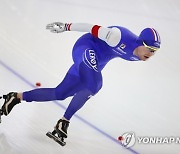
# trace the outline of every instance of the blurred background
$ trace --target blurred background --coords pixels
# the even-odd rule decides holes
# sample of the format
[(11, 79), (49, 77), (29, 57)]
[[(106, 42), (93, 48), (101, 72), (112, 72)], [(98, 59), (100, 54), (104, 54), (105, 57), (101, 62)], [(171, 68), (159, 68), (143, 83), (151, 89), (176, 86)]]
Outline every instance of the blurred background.
[[(146, 27), (154, 27), (160, 34), (162, 43), (161, 48), (153, 57), (146, 62), (131, 62), (123, 60), (119, 58), (110, 61), (103, 71), (104, 85), (102, 89), (96, 96), (91, 98), (85, 105), (72, 119), (69, 129), (69, 135), (66, 146), (62, 147), (45, 135), (47, 131), (51, 131), (59, 118), (61, 118), (71, 99), (71, 97), (63, 101), (40, 103), (23, 103), (15, 108), (8, 117), (2, 117), (2, 122), (0, 125), (0, 153), (7, 154), (38, 154), (42, 153), (47, 154), (55, 154), (59, 153), (68, 154), (97, 154), (101, 153), (108, 154), (130, 153), (161, 154), (169, 153), (178, 154), (180, 149), (179, 144), (140, 144), (136, 143), (132, 148), (128, 149), (122, 147), (117, 138), (126, 132), (134, 132), (136, 136), (151, 136), (168, 137), (172, 136), (177, 137), (180, 135), (180, 126), (179, 121), (180, 114), (179, 110), (180, 64), (179, 60), (180, 54), (179, 49), (180, 5), (180, 1), (176, 0), (128, 0), (124, 1), (120, 0), (105, 1), (85, 0), (20, 0), (0, 0), (0, 95), (6, 94), (11, 91), (23, 92), (36, 88), (36, 83), (41, 82), (41, 88), (46, 87), (56, 87), (62, 80), (67, 71), (72, 64), (71, 51), (74, 44), (77, 39), (85, 33), (78, 32), (67, 32), (60, 34), (55, 34), (51, 33), (45, 29), (46, 24), (56, 21), (64, 22), (85, 23), (98, 24), (103, 26), (118, 25), (126, 27), (137, 35)], [(3, 100), (0, 100), (0, 104), (3, 105)]]

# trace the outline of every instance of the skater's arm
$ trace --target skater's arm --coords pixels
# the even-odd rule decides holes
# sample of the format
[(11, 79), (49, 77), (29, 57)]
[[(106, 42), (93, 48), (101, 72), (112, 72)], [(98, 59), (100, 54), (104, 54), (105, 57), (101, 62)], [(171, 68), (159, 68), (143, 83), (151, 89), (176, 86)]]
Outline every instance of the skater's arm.
[(68, 24), (68, 27), (70, 27), (66, 30), (71, 31), (73, 31), (88, 32), (92, 34), (93, 36), (97, 37), (102, 40), (106, 42), (108, 45), (113, 47), (117, 45), (120, 41), (121, 37), (121, 33), (119, 29), (117, 28), (108, 28), (97, 25), (90, 24), (84, 23), (71, 23), (73, 24)]
[(110, 46), (114, 47), (120, 42), (121, 38), (121, 31), (117, 28), (108, 28), (97, 25), (90, 24), (86, 23), (73, 23), (67, 24), (56, 22), (55, 23), (49, 24), (48, 24), (46, 28), (51, 30), (51, 32), (60, 33), (60, 32), (69, 31), (90, 32), (88, 33), (90, 33), (94, 36), (99, 38), (100, 39), (104, 41)]

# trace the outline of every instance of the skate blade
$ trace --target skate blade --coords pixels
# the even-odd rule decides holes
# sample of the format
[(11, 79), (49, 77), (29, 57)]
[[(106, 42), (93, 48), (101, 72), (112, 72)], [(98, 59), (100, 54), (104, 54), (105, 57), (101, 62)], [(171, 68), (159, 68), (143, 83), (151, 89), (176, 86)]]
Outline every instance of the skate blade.
[(57, 142), (58, 143), (62, 146), (65, 146), (66, 144), (67, 143), (63, 141), (63, 138), (60, 138), (56, 136), (55, 135), (53, 132), (47, 132), (46, 135), (50, 138)]

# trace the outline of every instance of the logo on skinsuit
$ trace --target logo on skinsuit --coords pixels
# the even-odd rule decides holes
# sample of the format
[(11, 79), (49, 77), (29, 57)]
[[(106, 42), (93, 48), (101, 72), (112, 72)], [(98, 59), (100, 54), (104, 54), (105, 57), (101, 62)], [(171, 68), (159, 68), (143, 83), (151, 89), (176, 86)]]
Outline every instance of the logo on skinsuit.
[(98, 72), (98, 68), (96, 67), (98, 67), (97, 58), (95, 51), (91, 49), (86, 49), (83, 55), (83, 60), (86, 65), (90, 68), (97, 72)]

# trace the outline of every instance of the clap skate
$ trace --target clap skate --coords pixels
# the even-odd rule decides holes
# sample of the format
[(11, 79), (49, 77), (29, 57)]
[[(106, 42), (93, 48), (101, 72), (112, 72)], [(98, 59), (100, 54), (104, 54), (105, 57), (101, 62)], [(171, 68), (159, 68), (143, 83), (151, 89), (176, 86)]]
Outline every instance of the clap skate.
[(69, 125), (69, 121), (64, 120), (60, 119), (57, 123), (53, 131), (51, 132), (47, 132), (46, 135), (50, 138), (51, 138), (62, 146), (65, 146), (66, 145), (66, 141), (65, 143), (64, 138), (67, 138), (67, 129)]
[[(17, 93), (13, 92), (8, 93), (10, 94), (4, 95), (3, 96), (4, 101), (5, 100), (3, 105), (1, 109), (0, 110), (0, 123), (1, 121), (1, 115), (5, 115), (6, 116), (10, 113), (12, 109), (15, 105), (20, 103), (20, 99), (18, 98), (17, 97)], [(1, 96), (0, 99), (2, 98)]]

